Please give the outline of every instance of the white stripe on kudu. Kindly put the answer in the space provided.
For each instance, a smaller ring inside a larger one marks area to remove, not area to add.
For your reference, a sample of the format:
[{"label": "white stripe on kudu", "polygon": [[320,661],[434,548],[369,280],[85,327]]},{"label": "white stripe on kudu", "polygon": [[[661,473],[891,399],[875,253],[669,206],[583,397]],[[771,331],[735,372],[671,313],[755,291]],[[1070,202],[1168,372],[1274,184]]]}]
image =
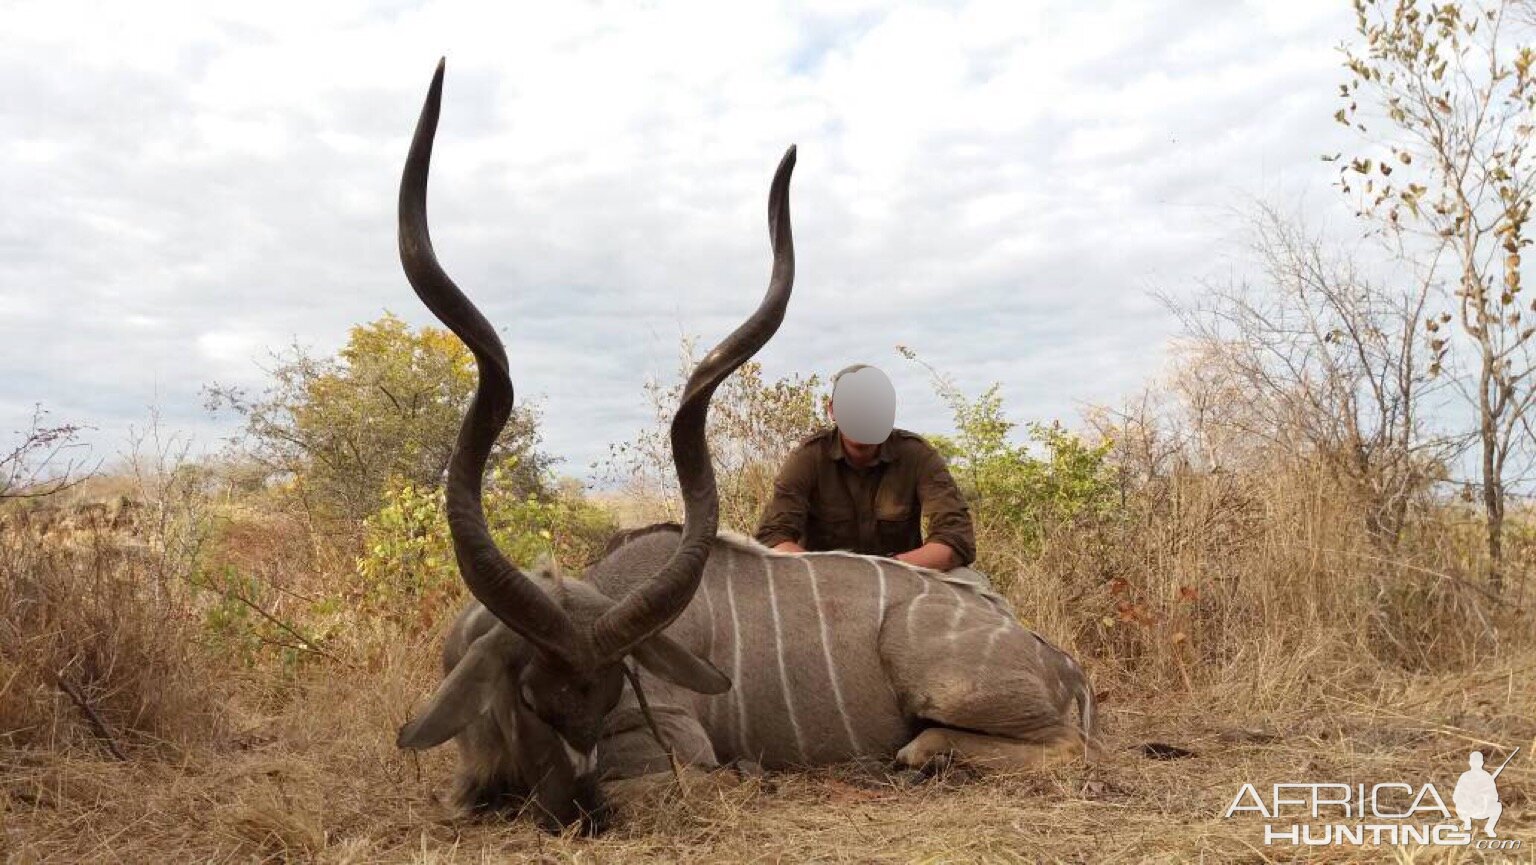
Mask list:
[{"label": "white stripe on kudu", "polygon": [[921,583],[922,591],[907,604],[906,621],[906,627],[909,636],[912,635],[914,627],[914,615],[919,601],[927,597],[929,590],[929,580],[921,574],[915,574],[916,579]]},{"label": "white stripe on kudu", "polygon": [[956,602],[953,613],[948,625],[948,638],[952,643],[958,631],[958,627],[966,611],[965,599],[961,595],[960,590],[953,585],[946,582],[946,586],[954,597]]},{"label": "white stripe on kudu", "polygon": [[822,605],[816,573],[813,561],[809,556],[802,558],[806,566],[819,627],[821,645],[837,709],[853,753],[860,753],[860,748],[847,711],[830,649],[830,643],[826,620]]},{"label": "white stripe on kudu", "polygon": [[775,566],[784,559],[766,560],[766,571],[768,590],[774,630],[775,649],[781,687],[787,714],[792,728],[799,758],[803,762],[806,756],[802,732],[797,718],[789,685],[783,647],[782,625],[775,587],[774,574]]},{"label": "white stripe on kudu", "polygon": [[731,612],[733,649],[731,701],[734,705],[736,712],[736,726],[738,754],[745,758],[748,754],[747,743],[746,714],[744,702],[745,689],[742,682],[742,641],[739,615],[734,593],[734,576],[737,554],[731,550],[731,554],[726,556],[725,578],[728,604]]},{"label": "white stripe on kudu", "polygon": [[883,563],[874,559],[867,559],[875,568],[878,579],[877,626],[876,631],[877,635],[883,627],[886,608],[887,588],[887,582]]},{"label": "white stripe on kudu", "polygon": [[706,633],[706,646],[703,654],[707,658],[712,657],[714,648],[715,613],[711,595],[709,591],[709,584],[707,580],[701,582],[698,592],[703,598],[707,622]]},{"label": "white stripe on kudu", "polygon": [[1001,623],[989,632],[981,659],[977,666],[977,670],[985,670],[990,665],[997,638],[1013,626],[1013,622],[1005,618]]},{"label": "white stripe on kudu", "polygon": [[967,611],[967,605],[958,588],[951,583],[945,582],[946,586],[950,591],[955,600],[954,608],[947,627],[946,642],[949,654],[953,655],[957,648],[964,648],[958,642],[961,633],[959,627],[962,622]]},{"label": "white stripe on kudu", "polygon": [[[715,615],[708,580],[702,580],[697,594],[702,596],[708,624],[706,630],[706,646],[702,656],[706,659],[710,659],[712,664],[715,642]],[[720,701],[711,699],[705,702],[705,718],[712,723],[717,706]]]}]

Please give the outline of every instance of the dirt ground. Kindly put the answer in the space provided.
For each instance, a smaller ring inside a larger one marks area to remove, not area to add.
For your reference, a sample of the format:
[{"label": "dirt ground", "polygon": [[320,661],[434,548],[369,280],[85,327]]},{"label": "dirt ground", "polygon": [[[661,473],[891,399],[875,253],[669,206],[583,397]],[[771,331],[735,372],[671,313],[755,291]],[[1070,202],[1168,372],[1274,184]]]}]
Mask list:
[{"label": "dirt ground", "polygon": [[[902,784],[879,771],[852,767],[748,777],[730,771],[625,783],[612,791],[621,811],[614,830],[597,839],[547,836],[527,821],[473,822],[455,817],[441,803],[453,772],[451,747],[415,760],[393,749],[393,706],[407,705],[417,677],[388,669],[369,672],[279,714],[248,713],[231,745],[221,749],[167,748],[159,756],[133,752],[125,764],[91,752],[0,751],[3,862],[582,862],[991,862],[1536,861],[1536,658],[1455,677],[1405,676],[1382,682],[1370,698],[1329,695],[1324,687],[1283,698],[1227,693],[1145,695],[1105,700],[1107,755],[1095,765],[1074,765],[1034,775],[977,776],[959,769],[925,782]],[[1259,815],[1221,816],[1246,781],[1261,791],[1278,782],[1433,782],[1447,800],[1471,748],[1486,750],[1494,766],[1518,746],[1521,750],[1498,780],[1504,807],[1499,837],[1522,846],[1495,852],[1458,848],[1265,846]],[[1154,760],[1142,746],[1152,741],[1179,747],[1190,755]]]}]

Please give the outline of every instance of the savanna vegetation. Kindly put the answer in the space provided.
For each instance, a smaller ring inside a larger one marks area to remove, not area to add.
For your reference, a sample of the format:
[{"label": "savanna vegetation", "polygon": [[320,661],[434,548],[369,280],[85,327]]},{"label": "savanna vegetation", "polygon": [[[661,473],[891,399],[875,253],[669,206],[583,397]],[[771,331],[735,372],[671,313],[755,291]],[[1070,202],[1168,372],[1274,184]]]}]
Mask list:
[{"label": "savanna vegetation", "polygon": [[[338,357],[280,351],[264,394],[209,385],[210,407],[237,414],[247,435],[219,457],[190,459],[189,443],[152,422],[116,465],[71,462],[74,428],[43,419],[0,456],[0,846],[5,862],[82,861],[1169,861],[1291,858],[1292,849],[1262,847],[1257,823],[1220,816],[1242,782],[1453,780],[1474,747],[1496,762],[1523,746],[1502,778],[1505,836],[1532,839],[1536,739],[1536,515],[1529,503],[1536,377],[1536,308],[1520,280],[1536,174],[1528,153],[1536,95],[1527,6],[1362,2],[1336,119],[1360,130],[1359,153],[1329,154],[1370,242],[1341,250],[1269,206],[1252,214],[1253,269],[1235,280],[1169,293],[1181,330],[1169,367],[1131,399],[1072,418],[1033,418],[996,386],[970,393],[907,347],[905,375],[927,378],[953,414],[950,430],[929,430],[972,504],[984,569],[1032,626],[1083,660],[1099,690],[1108,747],[1103,761],[1026,775],[973,777],[961,769],[915,786],[861,766],[748,777],[730,771],[625,785],[617,828],[598,840],[545,836],[529,822],[469,823],[445,808],[452,749],[415,758],[394,749],[394,731],[435,683],[441,630],[464,600],[442,513],[441,473],[474,379],[472,357],[449,333],[387,317],[356,328]],[[511,559],[579,572],[616,528],[678,516],[664,431],[679,385],[659,380],[648,391],[658,423],[613,448],[601,494],[564,479],[539,438],[537,413],[521,408],[503,437],[486,485],[489,521]],[[749,363],[715,397],[710,427],[727,529],[750,531],[788,449],[823,422],[824,380],[810,373],[773,380]],[[1429,850],[1324,849],[1329,861],[1436,858]]]}]

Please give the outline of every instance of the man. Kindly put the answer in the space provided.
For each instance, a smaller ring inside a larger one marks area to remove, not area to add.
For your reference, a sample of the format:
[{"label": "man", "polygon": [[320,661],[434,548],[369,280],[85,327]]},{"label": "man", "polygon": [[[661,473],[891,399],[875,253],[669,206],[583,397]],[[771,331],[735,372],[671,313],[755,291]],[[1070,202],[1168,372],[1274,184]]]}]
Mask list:
[{"label": "man", "polygon": [[[835,426],[806,439],[788,458],[776,478],[774,492],[754,537],[766,546],[782,552],[837,550],[891,557],[910,564],[945,571],[992,591],[987,577],[967,567],[975,558],[975,538],[967,505],[939,453],[920,436],[894,427],[895,395],[890,381],[880,369],[857,363],[835,374],[830,409]],[[928,519],[927,534],[923,534],[923,517]]]}]

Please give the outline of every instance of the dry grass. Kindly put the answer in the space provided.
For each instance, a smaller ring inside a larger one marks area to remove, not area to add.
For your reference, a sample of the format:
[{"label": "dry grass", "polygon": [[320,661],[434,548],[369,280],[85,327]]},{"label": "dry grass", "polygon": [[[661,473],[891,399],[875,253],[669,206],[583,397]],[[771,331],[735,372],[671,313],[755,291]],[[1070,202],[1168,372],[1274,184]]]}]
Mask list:
[{"label": "dry grass", "polygon": [[[1099,673],[1130,677],[1148,687],[1192,688],[1241,681],[1284,695],[1276,676],[1299,676],[1295,688],[1319,677],[1334,687],[1367,687],[1384,669],[1443,673],[1473,667],[1501,652],[1501,639],[1531,640],[1533,623],[1523,605],[1533,559],[1510,558],[1516,577],[1503,600],[1490,597],[1477,578],[1480,563],[1476,521],[1446,505],[1432,510],[1394,550],[1366,537],[1358,508],[1310,466],[1279,466],[1249,474],[1175,473],[1143,485],[1112,522],[1059,528],[1035,557],[1020,556],[1006,536],[980,537],[981,566],[1013,595],[1029,622],[1099,664]],[[1293,664],[1297,656],[1312,656],[1317,664]]]},{"label": "dry grass", "polygon": [[[127,764],[104,760],[85,741],[68,750],[10,751],[0,757],[0,792],[9,862],[312,861],[323,862],[656,861],[1036,862],[1261,861],[1292,858],[1290,848],[1264,848],[1256,820],[1219,816],[1244,781],[1404,779],[1452,784],[1471,746],[1530,749],[1536,741],[1536,657],[1461,676],[1398,677],[1366,695],[1292,694],[1273,709],[1254,711],[1219,691],[1110,699],[1109,757],[1091,768],[1079,765],[1034,775],[942,778],[907,787],[853,767],[743,779],[730,772],[687,775],[682,790],[671,778],[632,783],[617,792],[623,814],[615,831],[597,840],[546,837],[528,822],[474,823],[455,819],[441,804],[453,762],[446,748],[414,763],[390,744],[402,709],[430,683],[419,653],[403,647],[372,670],[315,676],[280,714],[253,714],[231,739],[169,761],[137,756]],[[1536,844],[1536,762],[1516,758],[1501,780],[1506,806],[1503,836],[1528,839],[1523,862]],[[1192,758],[1159,762],[1140,756],[1133,746],[1148,740],[1170,741],[1196,752]],[[1378,861],[1386,850],[1334,848],[1317,857],[1331,861]],[[1424,852],[1397,851],[1403,861],[1441,860]]]},{"label": "dry grass", "polygon": [[[992,539],[992,567],[1035,627],[1078,651],[1100,689],[1109,747],[1104,761],[1027,775],[970,777],[963,772],[907,786],[872,768],[845,767],[744,778],[732,772],[627,782],[614,792],[622,813],[614,830],[596,840],[543,835],[528,821],[469,823],[443,806],[454,765],[451,747],[415,759],[393,748],[394,731],[435,684],[437,627],[417,636],[347,605],[359,586],[342,552],[321,550],[289,521],[229,509],[207,523],[117,544],[99,535],[0,537],[0,862],[656,862],[689,861],[1099,862],[1456,860],[1456,851],[1264,847],[1257,819],[1220,817],[1243,782],[1408,780],[1450,788],[1472,747],[1523,751],[1501,778],[1504,836],[1526,841],[1515,861],[1536,857],[1536,646],[1528,613],[1478,594],[1454,524],[1420,526],[1420,545],[1382,557],[1351,528],[1347,507],[1289,477],[1237,489],[1223,479],[1189,478],[1170,491],[1178,507],[1152,502],[1119,524],[1065,529],[1033,560],[1008,560],[1004,539]],[[51,674],[67,669],[127,760],[115,760],[79,705],[62,695]],[[1137,747],[1152,740],[1194,751],[1188,759],[1148,760]],[[246,593],[240,601],[205,588],[222,580]]]},{"label": "dry grass", "polygon": [[123,546],[97,530],[41,542],[35,535],[0,539],[0,743],[53,750],[68,749],[95,732],[75,721],[85,714],[73,701],[79,700],[111,721],[126,746],[166,747],[205,740],[223,728],[222,706],[215,700],[217,668],[198,647],[199,624],[182,588],[158,582],[152,559],[141,546]]}]

